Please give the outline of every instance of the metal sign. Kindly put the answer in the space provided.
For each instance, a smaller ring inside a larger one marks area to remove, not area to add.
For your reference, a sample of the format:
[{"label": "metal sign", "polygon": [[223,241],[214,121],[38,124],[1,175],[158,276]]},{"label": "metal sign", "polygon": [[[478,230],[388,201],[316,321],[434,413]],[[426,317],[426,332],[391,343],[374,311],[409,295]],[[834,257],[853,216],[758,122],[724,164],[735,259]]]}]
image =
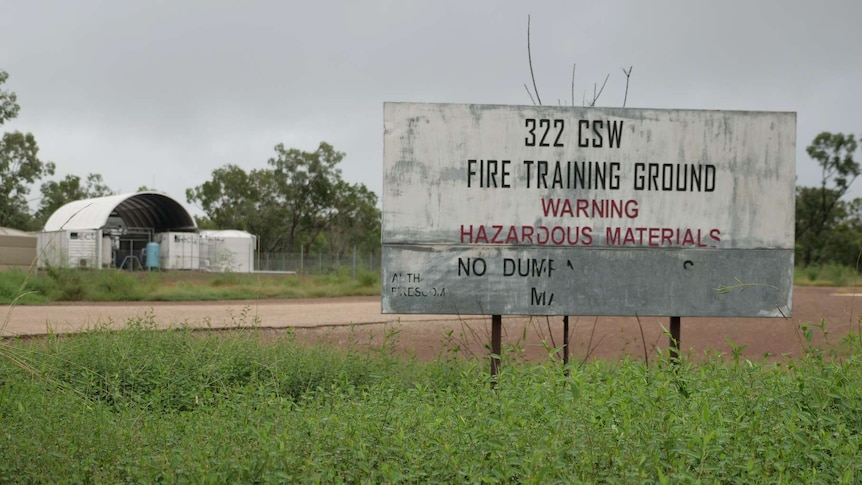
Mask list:
[{"label": "metal sign", "polygon": [[387,313],[577,315],[786,316],[791,312],[793,271],[796,113],[394,103],[384,104],[384,144],[382,312]]}]

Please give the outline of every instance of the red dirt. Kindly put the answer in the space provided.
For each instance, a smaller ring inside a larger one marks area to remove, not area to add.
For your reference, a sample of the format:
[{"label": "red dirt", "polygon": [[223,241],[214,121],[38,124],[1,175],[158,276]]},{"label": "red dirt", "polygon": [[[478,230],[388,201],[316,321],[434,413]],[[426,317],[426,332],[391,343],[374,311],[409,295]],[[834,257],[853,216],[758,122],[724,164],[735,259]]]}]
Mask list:
[{"label": "red dirt", "polygon": [[[19,306],[0,310],[0,335],[38,335],[73,332],[100,326],[121,327],[129,319],[144,317],[160,327],[187,325],[207,328],[262,327],[271,335],[279,335],[290,327],[300,341],[358,348],[378,347],[385,339],[400,352],[425,360],[433,359],[457,348],[462,355],[486,356],[490,337],[490,317],[462,317],[443,315],[381,315],[379,296],[328,299],[240,301],[203,303],[85,303],[39,306]],[[701,358],[708,352],[730,354],[733,348],[730,341],[743,349],[742,356],[754,360],[764,357],[798,356],[806,344],[800,331],[800,325],[826,320],[827,339],[815,328],[814,345],[836,344],[850,332],[860,332],[859,316],[862,311],[862,295],[852,296],[854,289],[797,287],[794,291],[794,316],[786,319],[683,318],[681,338],[683,352],[695,358]],[[668,318],[646,317],[570,317],[572,361],[587,358],[618,359],[627,355],[637,359],[656,358],[656,347],[667,348],[668,340],[661,327],[669,327]],[[562,317],[503,317],[503,344],[521,348],[523,358],[534,361],[547,359],[549,348],[562,346]]]}]

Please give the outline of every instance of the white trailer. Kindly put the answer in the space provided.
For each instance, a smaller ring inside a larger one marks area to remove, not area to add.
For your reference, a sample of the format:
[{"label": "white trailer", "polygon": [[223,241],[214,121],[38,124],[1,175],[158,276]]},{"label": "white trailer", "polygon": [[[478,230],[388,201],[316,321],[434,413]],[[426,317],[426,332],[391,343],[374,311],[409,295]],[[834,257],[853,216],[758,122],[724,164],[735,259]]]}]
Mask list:
[{"label": "white trailer", "polygon": [[[94,230],[64,230],[37,233],[38,268],[43,268],[51,266],[56,267],[81,268],[99,268],[110,265],[110,242],[105,249],[105,240],[100,229]],[[106,249],[109,256],[105,259]]]},{"label": "white trailer", "polygon": [[166,232],[155,234],[154,240],[159,243],[160,259],[161,268],[167,270],[197,270],[201,269],[200,260],[200,238],[197,232]]}]

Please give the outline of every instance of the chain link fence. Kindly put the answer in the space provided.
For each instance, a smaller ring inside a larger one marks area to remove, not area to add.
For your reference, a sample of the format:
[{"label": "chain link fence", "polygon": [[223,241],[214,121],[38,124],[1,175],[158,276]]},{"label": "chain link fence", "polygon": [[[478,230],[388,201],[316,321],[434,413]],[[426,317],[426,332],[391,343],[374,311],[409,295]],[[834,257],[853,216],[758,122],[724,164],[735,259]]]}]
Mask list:
[{"label": "chain link fence", "polygon": [[301,253],[270,253],[258,252],[255,256],[255,270],[263,272],[287,272],[299,274],[324,274],[347,270],[352,272],[354,276],[361,271],[377,272],[381,271],[381,252],[361,252],[354,250],[341,255],[321,252]]}]

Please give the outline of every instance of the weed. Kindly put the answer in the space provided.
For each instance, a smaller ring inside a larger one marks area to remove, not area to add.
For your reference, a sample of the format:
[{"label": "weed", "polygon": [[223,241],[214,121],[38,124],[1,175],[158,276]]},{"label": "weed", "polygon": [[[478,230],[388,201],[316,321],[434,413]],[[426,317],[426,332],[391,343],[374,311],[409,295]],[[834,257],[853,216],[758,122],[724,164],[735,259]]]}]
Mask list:
[{"label": "weed", "polygon": [[[399,330],[389,328],[382,342],[370,342],[377,351],[344,353],[300,346],[293,337],[263,339],[256,330],[201,333],[187,329],[157,330],[151,315],[145,314],[116,331],[101,327],[82,334],[36,340],[8,340],[5,348],[35,374],[5,358],[0,362],[0,481],[45,482],[60,476],[71,482],[391,482],[772,482],[806,482],[855,483],[862,477],[858,457],[862,449],[862,357],[859,341],[849,338],[840,360],[827,353],[774,364],[738,360],[729,365],[719,355],[696,364],[684,357],[674,362],[665,350],[650,364],[628,358],[616,363],[588,361],[570,367],[570,376],[563,376],[556,361],[535,365],[507,359],[491,392],[485,360],[461,358],[428,363],[397,359],[392,352]],[[826,325],[812,325],[801,331],[814,341]],[[518,355],[517,344],[505,350]]]},{"label": "weed", "polygon": [[[380,295],[379,274],[362,271],[355,280],[347,271],[318,276],[240,274],[240,273],[143,272],[137,273],[119,270],[87,270],[52,267],[35,276],[19,271],[0,272],[0,304],[11,304],[14,299],[19,304],[34,304],[58,301],[192,301],[243,300],[277,298],[295,298],[370,295]],[[23,285],[27,286],[27,292],[20,291]]]},{"label": "weed", "polygon": [[859,283],[858,268],[854,268],[850,266],[831,264],[824,265],[815,265],[795,268],[794,283],[798,285],[813,286],[846,286],[850,285],[854,286]]}]

